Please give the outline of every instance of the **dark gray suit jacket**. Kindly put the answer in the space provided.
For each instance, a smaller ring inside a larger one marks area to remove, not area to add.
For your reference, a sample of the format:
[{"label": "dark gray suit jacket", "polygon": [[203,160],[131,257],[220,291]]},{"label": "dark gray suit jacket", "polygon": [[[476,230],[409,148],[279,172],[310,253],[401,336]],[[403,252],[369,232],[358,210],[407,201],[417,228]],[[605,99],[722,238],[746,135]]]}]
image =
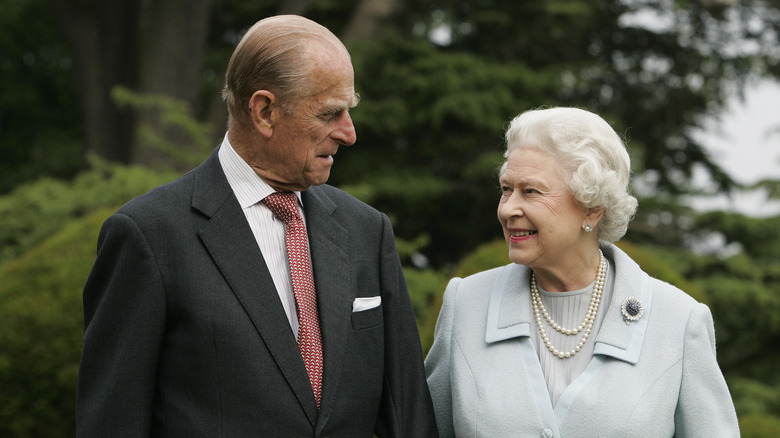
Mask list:
[{"label": "dark gray suit jacket", "polygon": [[[436,436],[432,406],[422,363],[422,354],[413,312],[395,247],[392,229],[386,216],[338,189],[328,186],[310,187],[303,194],[320,315],[324,350],[323,397],[318,412],[300,353],[269,273],[255,239],[222,170],[216,152],[197,169],[126,204],[105,222],[100,234],[97,259],[84,289],[84,348],[79,375],[77,403],[78,437],[317,437],[334,436],[357,437],[421,437]],[[351,309],[355,297],[381,296],[381,306],[355,314]]]}]

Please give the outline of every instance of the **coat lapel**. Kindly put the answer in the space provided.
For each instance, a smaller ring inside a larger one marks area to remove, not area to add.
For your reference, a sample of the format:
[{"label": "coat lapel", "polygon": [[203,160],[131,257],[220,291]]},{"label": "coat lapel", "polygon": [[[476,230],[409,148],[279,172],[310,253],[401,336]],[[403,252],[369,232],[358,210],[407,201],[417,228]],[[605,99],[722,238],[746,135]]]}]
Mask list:
[{"label": "coat lapel", "polygon": [[196,171],[194,186],[192,206],[211,219],[199,232],[200,238],[251,320],[301,404],[312,425],[316,423],[317,409],[303,361],[267,267],[244,215],[225,177],[216,152]]},{"label": "coat lapel", "polygon": [[[530,271],[527,267],[515,264],[510,264],[502,267],[491,293],[485,339],[487,343],[494,343],[514,338],[519,338],[512,342],[513,356],[524,364],[523,368],[527,374],[527,381],[531,388],[530,394],[525,394],[524,397],[533,397],[542,423],[552,428],[552,436],[559,436],[556,418],[538,356],[531,339],[531,330],[535,330],[535,321],[531,309],[529,288],[520,285],[530,285]],[[515,379],[502,382],[502,389],[511,393],[520,394],[521,390]],[[517,369],[514,365],[510,365],[513,372]]]},{"label": "coat lapel", "polygon": [[[615,263],[615,283],[612,297],[606,310],[607,314],[604,319],[596,339],[594,355],[605,355],[634,364],[638,363],[648,323],[652,302],[652,295],[650,277],[626,254],[614,245],[602,246],[603,253]],[[624,300],[629,297],[635,297],[644,305],[644,315],[637,321],[626,325],[621,312],[621,306]]]},{"label": "coat lapel", "polygon": [[348,246],[349,232],[333,216],[337,207],[327,194],[318,187],[311,187],[303,192],[303,202],[306,218],[317,295],[323,345],[324,362],[322,399],[320,409],[320,417],[323,421],[327,419],[335,403],[343,366],[343,358],[351,327],[352,300],[355,295],[350,280],[350,270]]},{"label": "coat lapel", "polygon": [[[651,308],[652,293],[649,278],[634,261],[614,245],[602,246],[603,253],[614,262],[616,274],[614,291],[608,306],[605,310],[607,313],[595,341],[594,355],[604,355],[635,364],[639,359]],[[515,337],[530,336],[530,331],[535,323],[528,302],[527,288],[518,288],[518,285],[528,285],[530,272],[526,267],[510,264],[503,268],[491,294],[486,331],[486,342],[491,343],[501,341]],[[644,306],[644,316],[637,321],[627,325],[622,318],[621,305],[624,300],[632,296],[638,298]]]},{"label": "coat lapel", "polygon": [[525,267],[515,264],[509,264],[502,268],[491,292],[486,330],[486,342],[490,343],[502,341],[515,337],[530,336],[532,317],[529,306],[527,304],[529,298],[526,291],[517,285],[527,284],[530,280],[530,271]]}]

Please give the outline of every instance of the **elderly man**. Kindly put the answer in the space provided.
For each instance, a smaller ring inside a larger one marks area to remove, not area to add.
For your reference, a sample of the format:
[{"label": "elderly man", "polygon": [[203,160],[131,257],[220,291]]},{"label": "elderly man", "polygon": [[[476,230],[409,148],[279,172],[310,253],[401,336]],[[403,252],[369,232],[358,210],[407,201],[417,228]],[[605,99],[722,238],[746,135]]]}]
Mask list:
[{"label": "elderly man", "polygon": [[100,234],[97,259],[84,289],[85,332],[77,399],[78,437],[312,437],[338,436],[423,437],[437,435],[422,363],[422,354],[412,308],[387,217],[338,189],[325,185],[339,145],[352,145],[357,139],[348,110],[358,104],[349,54],[341,42],[325,28],[300,16],[279,16],[261,20],[250,29],[235,50],[228,67],[224,92],[229,112],[229,129],[220,147],[195,170],[128,203],[106,221]]}]

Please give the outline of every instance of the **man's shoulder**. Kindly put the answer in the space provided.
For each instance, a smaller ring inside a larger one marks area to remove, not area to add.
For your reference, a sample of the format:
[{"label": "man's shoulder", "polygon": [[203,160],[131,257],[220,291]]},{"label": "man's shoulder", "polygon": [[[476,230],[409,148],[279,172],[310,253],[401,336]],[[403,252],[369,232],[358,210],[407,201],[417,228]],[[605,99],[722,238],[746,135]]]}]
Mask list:
[{"label": "man's shoulder", "polygon": [[189,207],[192,197],[192,192],[194,175],[193,170],[167,183],[158,186],[130,200],[119,209],[118,213],[134,217],[139,215],[160,213],[167,210],[180,208],[184,206]]},{"label": "man's shoulder", "polygon": [[353,195],[345,191],[344,190],[328,184],[320,184],[322,185],[312,186],[307,190],[314,194],[323,195],[330,197],[335,201],[360,204],[366,207],[373,208]]},{"label": "man's shoulder", "polygon": [[380,213],[377,209],[373,207],[349,193],[343,190],[327,184],[321,184],[323,185],[313,186],[307,189],[308,195],[326,205],[332,203],[333,207],[343,208],[350,212],[374,215],[379,215]]}]

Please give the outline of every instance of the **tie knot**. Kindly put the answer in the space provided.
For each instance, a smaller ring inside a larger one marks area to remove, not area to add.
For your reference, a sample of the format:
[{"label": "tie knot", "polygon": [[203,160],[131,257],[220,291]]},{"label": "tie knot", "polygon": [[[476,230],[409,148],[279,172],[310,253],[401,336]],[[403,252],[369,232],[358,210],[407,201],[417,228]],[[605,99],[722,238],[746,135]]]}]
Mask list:
[{"label": "tie knot", "polygon": [[278,191],[271,194],[264,199],[264,201],[271,211],[281,220],[286,224],[299,219],[300,217],[297,200],[297,196],[292,192],[278,192]]}]

